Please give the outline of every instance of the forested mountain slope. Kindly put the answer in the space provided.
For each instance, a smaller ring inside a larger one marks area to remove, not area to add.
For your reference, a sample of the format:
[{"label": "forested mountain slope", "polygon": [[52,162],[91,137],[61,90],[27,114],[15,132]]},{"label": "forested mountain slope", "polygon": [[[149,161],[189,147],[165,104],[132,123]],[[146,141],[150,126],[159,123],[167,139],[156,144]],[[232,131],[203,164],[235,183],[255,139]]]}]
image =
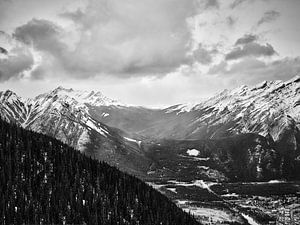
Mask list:
[{"label": "forested mountain slope", "polygon": [[68,145],[85,153],[89,156],[108,162],[108,163],[128,172],[137,175],[143,175],[150,163],[139,150],[138,143],[129,141],[122,136],[126,136],[123,131],[110,127],[104,124],[90,115],[89,110],[91,104],[95,106],[102,105],[114,105],[119,103],[104,96],[100,93],[80,91],[59,87],[51,92],[40,95],[33,99],[25,99],[8,90],[0,93],[0,114],[5,121],[10,122],[14,122],[23,128],[54,137]]},{"label": "forested mountain slope", "polygon": [[[299,179],[298,170],[300,163],[299,96],[300,84],[300,78],[296,77],[288,81],[268,81],[252,87],[245,86],[229,91],[225,91],[208,100],[195,105],[179,105],[170,107],[166,109],[148,109],[141,107],[132,107],[106,97],[99,92],[80,91],[59,87],[54,90],[31,99],[24,99],[10,91],[0,92],[0,113],[6,121],[13,121],[21,127],[54,137],[94,158],[99,159],[146,180],[155,178],[184,177],[188,175],[189,179],[249,181],[276,179]],[[197,151],[198,156],[188,154],[190,150]],[[199,156],[208,160],[198,160]]]},{"label": "forested mountain slope", "polygon": [[148,225],[163,224],[170,225],[189,225],[198,224],[193,218],[179,208],[167,198],[138,179],[121,172],[105,163],[89,158],[81,153],[53,138],[27,130],[15,125],[0,120],[0,224],[7,224],[133,224]]}]

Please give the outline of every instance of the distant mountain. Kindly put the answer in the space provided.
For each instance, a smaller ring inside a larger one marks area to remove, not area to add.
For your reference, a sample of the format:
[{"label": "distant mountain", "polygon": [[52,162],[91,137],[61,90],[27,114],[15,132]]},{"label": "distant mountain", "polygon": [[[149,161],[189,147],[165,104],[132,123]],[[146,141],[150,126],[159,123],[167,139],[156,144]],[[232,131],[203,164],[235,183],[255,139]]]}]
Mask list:
[{"label": "distant mountain", "polygon": [[103,105],[118,105],[121,104],[104,96],[99,92],[88,92],[76,91],[60,87],[50,92],[40,95],[33,99],[23,99],[19,97],[14,93],[10,91],[0,92],[0,112],[2,117],[7,121],[12,121],[24,128],[54,137],[90,156],[100,159],[127,171],[133,174],[142,175],[143,172],[150,163],[144,156],[140,150],[137,142],[130,141],[123,137],[124,133],[118,129],[112,128],[95,119],[90,115],[89,110],[92,103],[94,106]]},{"label": "distant mountain", "polygon": [[9,124],[0,119],[0,202],[1,224],[111,224],[174,225],[181,225],[185,224],[194,225],[199,224],[189,215],[178,208],[169,199],[136,178],[121,172],[105,163],[89,158],[72,148],[53,138],[26,130],[13,124]]},{"label": "distant mountain", "polygon": [[266,137],[267,136],[272,137],[275,142],[280,138],[281,134],[286,129],[293,129],[293,124],[299,127],[300,119],[300,77],[297,76],[288,81],[265,81],[257,85],[251,87],[243,86],[233,90],[225,90],[215,96],[197,104],[184,104],[172,106],[164,109],[159,109],[153,110],[140,107],[126,107],[118,108],[110,106],[100,106],[91,108],[91,114],[96,117],[107,125],[131,132],[136,135],[159,139],[163,138],[176,139],[211,139],[230,136],[245,133],[256,133]]},{"label": "distant mountain", "polygon": [[[265,81],[257,85],[251,87],[243,86],[233,90],[226,90],[209,99],[198,104],[185,104],[173,106],[164,109],[152,110],[139,107],[131,108],[126,107],[118,108],[107,106],[92,107],[90,111],[94,117],[108,125],[130,132],[132,136],[144,140],[149,140],[157,141],[161,139],[186,140],[212,140],[221,139],[225,142],[233,136],[251,133],[260,135],[260,139],[267,143],[267,148],[271,150],[267,155],[273,155],[273,164],[275,163],[279,166],[277,176],[284,177],[298,177],[295,173],[295,168],[299,168],[300,158],[300,134],[299,130],[300,118],[300,77],[297,76],[288,81]],[[263,147],[254,140],[246,142],[258,149]],[[258,150],[257,154],[262,153]]]},{"label": "distant mountain", "polygon": [[[255,181],[259,181],[277,179],[281,177],[280,168],[280,155],[271,147],[269,141],[262,136],[255,134],[242,134],[229,137],[210,140],[162,140],[156,143],[144,144],[144,149],[153,160],[148,176],[153,178],[158,177],[165,180],[175,180],[186,181],[201,180],[217,182]],[[298,176],[295,167],[289,175],[294,177]]]},{"label": "distant mountain", "polygon": [[[202,200],[223,201],[210,188],[214,183],[283,180],[300,180],[300,136],[299,127],[300,119],[299,115],[300,105],[300,77],[287,81],[266,81],[252,87],[243,86],[233,90],[226,90],[207,100],[194,104],[184,104],[172,106],[164,109],[150,109],[139,106],[130,106],[111,99],[98,92],[79,91],[60,87],[31,99],[24,99],[9,90],[0,93],[0,115],[5,120],[27,129],[51,136],[79,150],[86,155],[115,166],[148,182],[181,206],[185,210],[190,210],[185,205],[180,203],[189,199],[191,207],[198,212],[211,209]],[[222,222],[230,222],[232,217],[237,224],[247,224],[241,215],[236,212],[235,208],[223,202],[229,210],[225,210],[230,216]],[[200,221],[207,222],[200,214],[196,217]],[[198,202],[201,210],[195,207],[194,202]],[[211,207],[215,208],[215,202],[210,202]]]},{"label": "distant mountain", "polygon": [[[186,104],[173,106],[163,109],[149,109],[142,107],[129,106],[107,98],[100,93],[79,91],[60,87],[48,93],[40,95],[33,99],[24,100],[9,91],[0,93],[0,112],[9,121],[13,120],[23,127],[52,136],[98,159],[106,161],[124,170],[137,175],[146,179],[164,178],[189,175],[188,179],[231,180],[264,180],[278,178],[293,179],[300,178],[295,171],[299,168],[300,160],[300,136],[299,127],[300,119],[299,115],[300,105],[300,78],[296,77],[288,81],[266,81],[252,87],[243,86],[233,90],[226,90],[215,96],[198,104]],[[192,150],[199,151],[198,156],[190,155],[187,152]],[[210,158],[206,162],[197,158]]]},{"label": "distant mountain", "polygon": [[244,133],[257,133],[263,136],[271,135],[275,141],[279,139],[281,134],[285,128],[291,128],[293,122],[298,125],[300,121],[300,77],[297,76],[290,80],[285,82],[281,81],[265,81],[253,87],[242,86],[233,90],[226,90],[211,98],[192,107],[184,105],[169,107],[165,112],[171,114],[176,114],[180,117],[188,117],[192,118],[189,124],[185,124],[185,134],[177,132],[174,136],[177,138],[209,138],[209,139]]}]

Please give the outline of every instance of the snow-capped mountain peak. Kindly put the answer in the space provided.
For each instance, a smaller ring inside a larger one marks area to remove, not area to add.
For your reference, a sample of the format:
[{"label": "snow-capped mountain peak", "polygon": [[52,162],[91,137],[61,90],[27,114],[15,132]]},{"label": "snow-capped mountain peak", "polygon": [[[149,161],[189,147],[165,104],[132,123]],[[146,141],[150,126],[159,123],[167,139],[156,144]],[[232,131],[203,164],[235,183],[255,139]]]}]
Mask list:
[{"label": "snow-capped mountain peak", "polygon": [[20,98],[21,97],[18,97],[15,93],[10,90],[8,90],[0,92],[0,102],[7,101],[13,101]]},{"label": "snow-capped mountain peak", "polygon": [[7,91],[0,92],[0,114],[2,118],[7,120],[8,121],[14,120],[12,121],[18,120],[23,122],[28,112],[28,108],[26,107],[25,100],[18,96],[13,92],[9,90],[5,90]]},{"label": "snow-capped mountain peak", "polygon": [[75,90],[71,88],[68,89],[61,86],[51,91],[40,95],[32,99],[23,99],[19,97],[13,92],[9,90],[0,93],[0,114],[2,118],[8,121],[13,121],[25,128],[35,131],[52,135],[76,148],[81,149],[85,149],[85,144],[89,142],[90,136],[94,131],[104,138],[110,136],[108,129],[106,126],[93,119],[90,113],[90,107],[107,106],[118,106],[122,105],[121,103],[105,96],[100,92]]},{"label": "snow-capped mountain peak", "polygon": [[[170,107],[165,110],[166,113],[173,113],[179,114],[186,113],[205,108],[213,108],[221,112],[226,108],[230,108],[238,104],[243,103],[245,107],[250,105],[254,102],[261,100],[262,102],[265,97],[270,95],[276,99],[281,99],[282,96],[282,101],[290,101],[283,95],[288,94],[281,92],[281,88],[282,89],[287,92],[294,92],[300,88],[300,75],[297,75],[291,79],[287,81],[276,80],[274,81],[264,81],[257,84],[253,86],[242,85],[234,89],[230,90],[226,89],[217,94],[211,98],[205,99],[197,103],[186,103],[173,106]],[[297,102],[297,95],[292,95],[293,100]]]},{"label": "snow-capped mountain peak", "polygon": [[90,91],[75,90],[71,88],[68,89],[61,86],[59,86],[59,87],[47,93],[40,95],[35,99],[37,100],[43,98],[47,96],[47,98],[51,97],[56,98],[67,103],[76,105],[83,106],[86,104],[93,106],[108,106],[112,105],[119,106],[123,106],[124,104],[116,100],[111,99],[105,96],[100,92]]}]

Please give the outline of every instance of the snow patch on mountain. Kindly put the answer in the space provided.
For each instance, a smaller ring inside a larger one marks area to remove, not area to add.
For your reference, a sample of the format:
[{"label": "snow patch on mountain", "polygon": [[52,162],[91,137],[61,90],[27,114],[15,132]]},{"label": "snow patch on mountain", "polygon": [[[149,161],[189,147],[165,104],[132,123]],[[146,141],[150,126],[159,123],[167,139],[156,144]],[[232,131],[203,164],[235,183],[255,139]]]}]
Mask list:
[{"label": "snow patch on mountain", "polygon": [[[90,131],[93,130],[104,137],[109,136],[109,131],[101,124],[92,118],[89,113],[89,107],[106,106],[111,105],[118,106],[123,104],[119,102],[106,97],[101,92],[87,91],[81,91],[59,87],[51,91],[40,95],[32,99],[23,99],[19,97],[14,93],[8,90],[4,92],[0,92],[0,111],[2,116],[8,121],[16,121],[24,128],[54,136],[64,142],[80,150],[84,150],[86,145],[90,140]],[[108,117],[108,114],[103,115]]]},{"label": "snow patch on mountain", "polygon": [[131,142],[135,142],[139,147],[140,149],[141,147],[141,145],[142,141],[138,141],[134,139],[126,137],[124,137],[124,139]]},{"label": "snow patch on mountain", "polygon": [[189,112],[193,110],[195,106],[196,106],[200,103],[184,103],[186,104],[181,104],[171,107],[167,109],[166,108],[166,113],[169,113],[176,112],[177,115],[185,112]]},{"label": "snow patch on mountain", "polygon": [[71,103],[75,102],[75,103],[80,105],[81,106],[88,104],[92,106],[105,106],[114,105],[118,106],[124,105],[124,104],[116,100],[111,99],[105,96],[100,92],[90,91],[75,90],[71,88],[67,89],[62,87],[58,87],[49,94],[56,95],[61,99],[65,99],[67,102]]},{"label": "snow patch on mountain", "polygon": [[261,225],[258,223],[252,218],[246,214],[244,213],[242,213],[242,216],[247,220],[250,225]]},{"label": "snow patch on mountain", "polygon": [[90,137],[87,130],[85,130],[81,135],[78,141],[78,148],[80,151],[84,151],[86,148],[86,142],[87,144],[90,140]]},{"label": "snow patch on mountain", "polygon": [[197,156],[201,153],[197,150],[195,149],[188,149],[187,152],[188,155],[191,156]]},{"label": "snow patch on mountain", "polygon": [[109,134],[107,130],[104,129],[100,126],[96,126],[95,123],[94,124],[91,120],[87,120],[85,124],[90,128],[96,131],[100,134],[105,137],[107,137],[108,133]]},{"label": "snow patch on mountain", "polygon": [[102,113],[102,117],[106,117],[110,115],[109,113]]},{"label": "snow patch on mountain", "polygon": [[[265,81],[253,86],[246,86],[244,85],[232,90],[225,90],[215,96],[197,104],[189,105],[184,104],[171,107],[166,109],[166,113],[171,113],[181,114],[182,118],[184,112],[187,114],[192,113],[196,116],[190,120],[190,124],[187,124],[187,129],[192,128],[189,132],[195,136],[199,132],[204,132],[199,128],[207,127],[208,130],[210,126],[216,127],[226,125],[227,135],[231,135],[243,133],[257,133],[264,136],[270,134],[276,141],[280,132],[284,127],[289,126],[290,121],[295,121],[298,125],[300,122],[300,77],[297,76],[287,81]],[[216,138],[220,133],[216,132],[211,134],[208,138]]]}]

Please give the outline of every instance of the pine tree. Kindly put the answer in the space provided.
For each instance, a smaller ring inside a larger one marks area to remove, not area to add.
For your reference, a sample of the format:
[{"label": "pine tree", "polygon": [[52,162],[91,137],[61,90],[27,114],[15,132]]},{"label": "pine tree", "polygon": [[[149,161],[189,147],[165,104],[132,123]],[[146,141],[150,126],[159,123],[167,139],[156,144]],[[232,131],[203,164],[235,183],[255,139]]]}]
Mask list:
[{"label": "pine tree", "polygon": [[138,179],[123,173],[105,163],[89,158],[72,148],[52,138],[26,130],[0,120],[0,220],[0,224],[85,224],[156,225],[160,224],[169,225],[194,225],[198,224],[195,219],[180,209],[166,197]]}]

